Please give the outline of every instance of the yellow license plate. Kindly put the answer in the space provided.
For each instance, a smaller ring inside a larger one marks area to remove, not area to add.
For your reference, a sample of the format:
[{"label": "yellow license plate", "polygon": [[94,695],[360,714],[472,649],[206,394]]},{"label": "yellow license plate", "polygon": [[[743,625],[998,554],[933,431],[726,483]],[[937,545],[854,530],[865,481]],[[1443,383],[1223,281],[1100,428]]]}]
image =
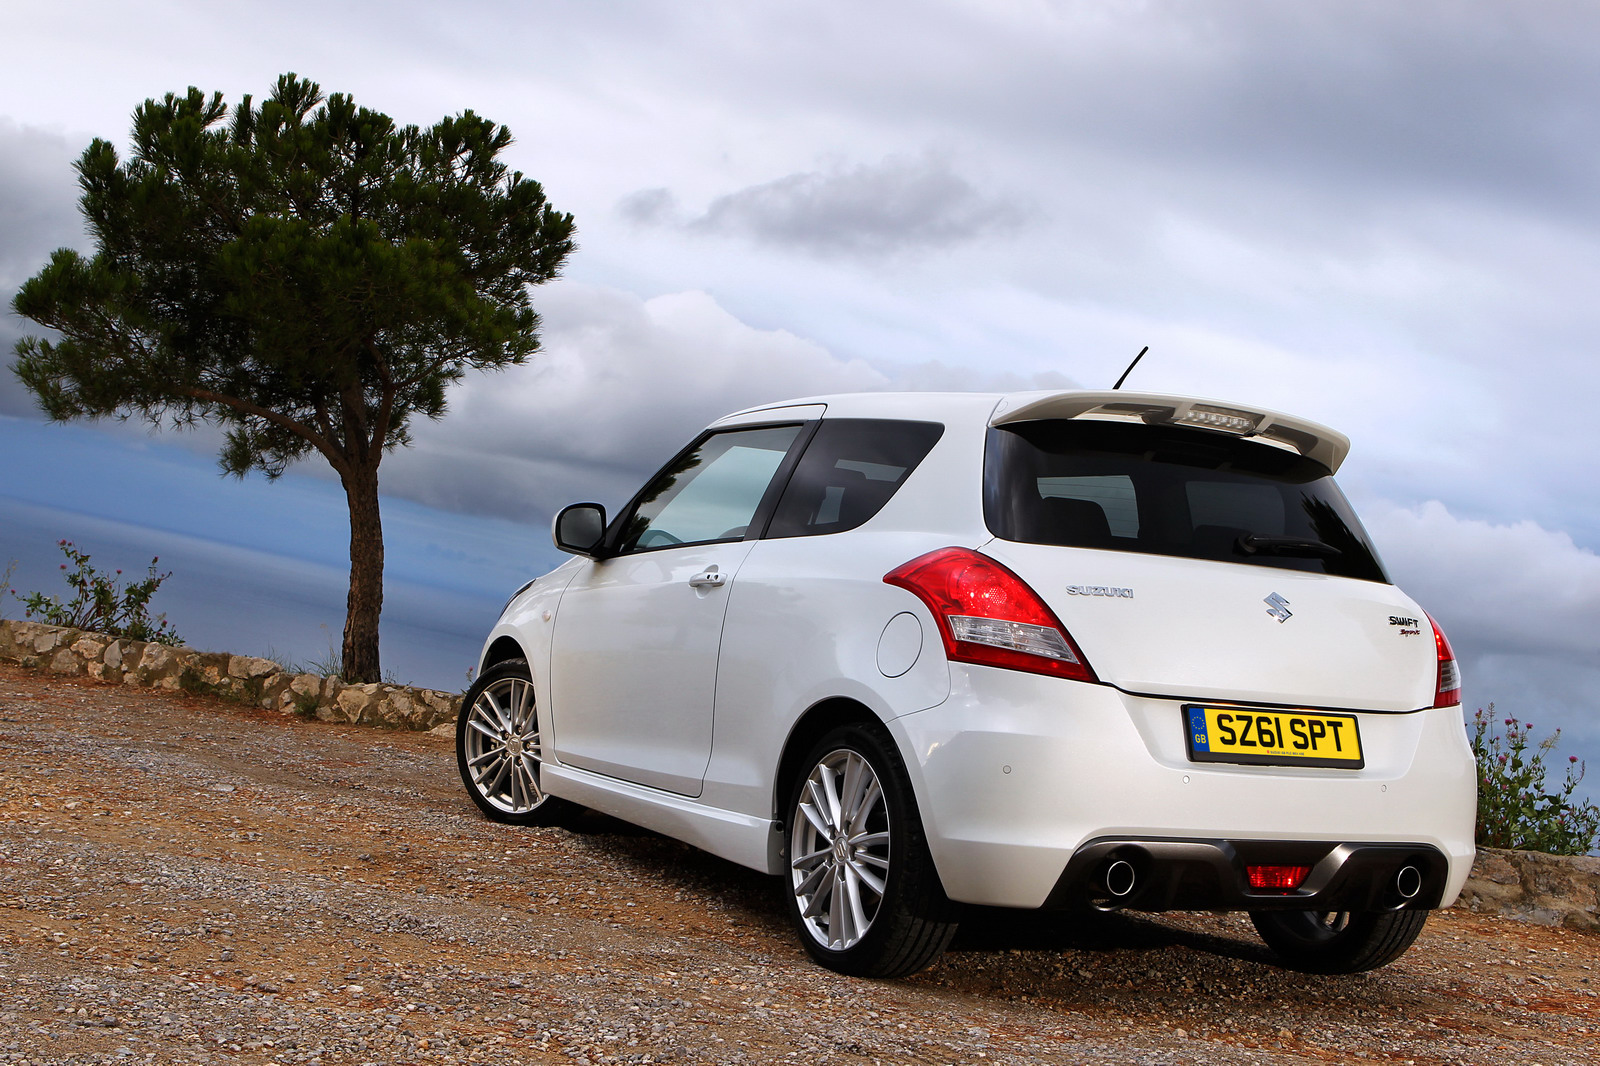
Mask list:
[{"label": "yellow license plate", "polygon": [[1188,705],[1184,707],[1189,757],[1192,761],[1240,763],[1262,765],[1299,765],[1356,769],[1365,767],[1356,716],[1315,712]]}]

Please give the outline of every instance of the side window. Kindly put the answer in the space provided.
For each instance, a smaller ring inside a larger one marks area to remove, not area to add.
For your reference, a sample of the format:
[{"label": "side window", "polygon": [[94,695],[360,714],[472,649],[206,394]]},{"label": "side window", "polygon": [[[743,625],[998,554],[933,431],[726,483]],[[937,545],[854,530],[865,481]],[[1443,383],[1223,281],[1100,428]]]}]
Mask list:
[{"label": "side window", "polygon": [[721,432],[711,436],[659,474],[647,488],[627,520],[617,547],[622,553],[689,543],[742,539],[774,475],[802,427],[793,425]]},{"label": "side window", "polygon": [[783,492],[766,534],[769,538],[817,535],[846,531],[861,525],[877,514],[941,437],[944,427],[936,423],[870,419],[823,419]]}]

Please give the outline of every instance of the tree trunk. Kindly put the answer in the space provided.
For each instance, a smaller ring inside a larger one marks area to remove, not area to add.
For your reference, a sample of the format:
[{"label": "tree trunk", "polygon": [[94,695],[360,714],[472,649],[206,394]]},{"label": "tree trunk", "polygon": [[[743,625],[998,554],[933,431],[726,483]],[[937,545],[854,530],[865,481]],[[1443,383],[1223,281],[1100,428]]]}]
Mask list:
[{"label": "tree trunk", "polygon": [[349,681],[376,682],[381,680],[379,652],[379,624],[383,595],[384,552],[379,504],[377,466],[356,468],[342,478],[348,500],[350,523],[350,567],[346,625],[344,630],[342,654],[343,677]]}]

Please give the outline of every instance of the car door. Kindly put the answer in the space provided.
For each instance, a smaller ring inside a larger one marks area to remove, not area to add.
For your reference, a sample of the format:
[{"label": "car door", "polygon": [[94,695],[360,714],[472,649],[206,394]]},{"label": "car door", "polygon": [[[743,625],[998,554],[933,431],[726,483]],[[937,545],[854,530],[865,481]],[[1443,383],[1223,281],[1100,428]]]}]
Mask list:
[{"label": "car door", "polygon": [[557,758],[564,764],[689,796],[699,795],[710,753],[719,647],[730,588],[754,542],[752,528],[770,508],[804,426],[798,423],[735,428],[709,433],[669,464],[619,517],[607,534],[607,558],[587,561],[563,595],[556,614],[550,670],[552,716]]}]

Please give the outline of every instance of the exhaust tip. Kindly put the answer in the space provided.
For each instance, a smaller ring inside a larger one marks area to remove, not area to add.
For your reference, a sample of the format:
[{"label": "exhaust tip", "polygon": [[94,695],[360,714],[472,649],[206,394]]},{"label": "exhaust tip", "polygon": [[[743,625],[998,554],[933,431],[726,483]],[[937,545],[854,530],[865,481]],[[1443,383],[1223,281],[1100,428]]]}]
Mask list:
[{"label": "exhaust tip", "polygon": [[1420,893],[1423,882],[1422,872],[1414,865],[1408,864],[1397,873],[1394,882],[1394,888],[1399,897],[1405,900],[1413,899]]},{"label": "exhaust tip", "polygon": [[1137,882],[1137,874],[1133,865],[1125,859],[1115,859],[1106,866],[1102,875],[1102,883],[1106,891],[1115,898],[1125,898],[1133,892]]}]

